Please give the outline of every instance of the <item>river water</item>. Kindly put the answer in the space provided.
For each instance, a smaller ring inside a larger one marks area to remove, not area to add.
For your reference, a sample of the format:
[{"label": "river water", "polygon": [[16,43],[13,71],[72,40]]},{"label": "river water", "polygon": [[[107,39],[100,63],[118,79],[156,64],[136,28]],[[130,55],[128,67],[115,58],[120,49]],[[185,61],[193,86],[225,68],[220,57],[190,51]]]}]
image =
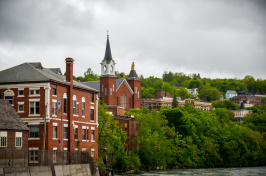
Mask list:
[{"label": "river water", "polygon": [[197,169],[174,169],[168,170],[152,171],[146,172],[143,174],[142,175],[164,176],[194,176],[198,175],[217,176],[266,176],[266,166],[261,166],[263,167],[249,167],[229,168],[217,168]]}]

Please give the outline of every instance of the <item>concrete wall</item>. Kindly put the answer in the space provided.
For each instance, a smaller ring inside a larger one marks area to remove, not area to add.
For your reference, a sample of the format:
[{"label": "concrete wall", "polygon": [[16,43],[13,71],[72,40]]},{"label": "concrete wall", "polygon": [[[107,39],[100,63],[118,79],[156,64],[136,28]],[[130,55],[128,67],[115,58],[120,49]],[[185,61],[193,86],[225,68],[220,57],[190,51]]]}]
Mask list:
[{"label": "concrete wall", "polygon": [[31,166],[27,167],[11,168],[0,168],[0,176],[74,176],[72,175],[81,176],[99,176],[99,172],[97,168],[96,171],[96,173],[92,173],[90,167],[91,169],[90,164],[74,164],[70,165],[66,165],[46,166]]}]

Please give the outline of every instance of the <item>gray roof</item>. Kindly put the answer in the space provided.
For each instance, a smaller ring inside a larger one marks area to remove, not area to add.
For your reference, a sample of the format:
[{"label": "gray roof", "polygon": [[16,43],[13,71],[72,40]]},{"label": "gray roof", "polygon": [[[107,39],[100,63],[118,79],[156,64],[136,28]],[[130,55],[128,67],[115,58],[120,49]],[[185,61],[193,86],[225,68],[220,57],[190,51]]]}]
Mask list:
[{"label": "gray roof", "polygon": [[8,101],[4,100],[0,100],[0,129],[8,130],[6,129],[13,130],[29,130],[26,124],[25,125],[19,116],[16,112],[14,108],[12,107]]},{"label": "gray roof", "polygon": [[[95,89],[99,91],[100,91],[100,81],[92,81],[88,82],[82,82],[82,84],[86,85]],[[118,89],[123,82],[125,81],[126,84],[130,91],[130,92],[134,92],[133,91],[127,82],[126,79],[116,79],[116,90],[118,90]]]},{"label": "gray roof", "polygon": [[[8,69],[4,70],[0,72],[0,84],[7,83],[11,83],[32,82],[48,82],[52,80],[60,82],[66,84],[70,84],[66,80],[65,76],[61,75],[58,71],[59,71],[57,67],[57,69],[49,69],[42,67],[41,62],[36,62],[38,63],[24,63]],[[76,81],[73,81],[73,85],[79,87],[87,89],[94,91],[98,91],[97,90],[83,84]],[[55,73],[56,70],[59,73]]]},{"label": "gray roof", "polygon": [[140,80],[138,77],[138,76],[135,70],[131,70],[127,79],[128,80],[130,80],[135,79]]},{"label": "gray roof", "polygon": [[47,68],[50,70],[57,74],[63,75],[62,74],[61,69],[59,68]]},{"label": "gray roof", "polygon": [[227,90],[226,94],[227,93],[232,94],[236,94],[238,93],[234,90]]},{"label": "gray roof", "polygon": [[83,82],[81,83],[92,88],[96,90],[100,91],[100,81],[92,81],[88,82]]}]

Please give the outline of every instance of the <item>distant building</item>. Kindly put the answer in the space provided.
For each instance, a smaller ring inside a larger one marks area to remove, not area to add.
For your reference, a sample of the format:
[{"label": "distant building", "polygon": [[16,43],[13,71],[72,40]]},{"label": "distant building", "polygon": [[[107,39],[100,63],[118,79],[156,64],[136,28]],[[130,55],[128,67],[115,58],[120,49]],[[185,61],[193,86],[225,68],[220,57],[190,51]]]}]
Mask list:
[{"label": "distant building", "polygon": [[226,95],[225,93],[226,99],[227,100],[233,97],[237,96],[237,92],[234,90],[227,90]]},{"label": "distant building", "polygon": [[192,97],[197,97],[198,92],[197,94],[197,88],[194,88],[190,89],[186,89],[191,93]]},{"label": "distant building", "polygon": [[243,120],[246,114],[251,114],[252,112],[252,110],[240,109],[236,110],[230,110],[234,113],[236,120],[237,118],[237,122],[239,123],[243,123]]},{"label": "distant building", "polygon": [[[156,97],[147,98],[143,98],[141,99],[142,103],[142,107],[146,107],[151,110],[153,109],[160,110],[162,106],[165,106],[172,107],[173,98],[172,98],[171,94],[167,93],[164,91],[158,91]],[[178,100],[178,104],[179,106],[183,106],[187,103],[191,103],[194,107],[202,110],[203,111],[207,111],[211,112],[211,103],[204,102],[200,102],[196,101],[193,99],[186,99],[184,100]]]},{"label": "distant building", "polygon": [[[25,149],[26,150],[28,150],[28,141],[29,129],[26,124],[23,123],[23,122],[15,110],[8,101],[4,100],[0,100],[0,167],[23,167],[27,166],[27,162],[24,162]],[[12,150],[14,150],[13,152],[16,156],[10,156],[12,155]]]},{"label": "distant building", "polygon": [[266,97],[266,95],[239,95],[237,96],[236,96],[232,98],[230,98],[230,102],[231,101],[235,103],[238,103],[239,104],[244,101],[248,102],[249,104],[256,105],[262,105],[262,98]]},{"label": "distant building", "polygon": [[78,150],[77,141],[80,141],[80,151],[87,151],[93,158],[97,159],[98,155],[98,145],[97,141],[98,131],[98,126],[97,99],[98,91],[92,88],[73,80],[73,68],[74,60],[71,58],[66,58],[66,76],[62,76],[60,69],[51,69],[43,67],[40,62],[32,63],[24,63],[2,71],[0,73],[0,90],[1,98],[9,101],[24,122],[28,125],[29,129],[28,147],[29,151],[29,164],[34,165],[42,162],[40,150],[48,150],[53,152],[52,163],[59,163],[59,157],[56,156],[57,151],[64,152],[64,163],[71,162],[75,159],[66,154],[70,152],[73,153]]}]

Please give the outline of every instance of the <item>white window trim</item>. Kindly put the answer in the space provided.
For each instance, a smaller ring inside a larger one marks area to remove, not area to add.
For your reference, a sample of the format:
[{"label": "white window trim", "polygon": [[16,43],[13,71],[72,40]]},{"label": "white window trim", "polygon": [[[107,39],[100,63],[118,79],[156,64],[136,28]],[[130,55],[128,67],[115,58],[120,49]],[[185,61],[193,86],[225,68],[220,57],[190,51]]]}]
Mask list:
[{"label": "white window trim", "polygon": [[[40,88],[29,88],[29,97],[39,97],[40,95]],[[31,90],[34,90],[34,94],[32,96],[30,93]],[[36,90],[39,90],[39,94],[36,94]]]},{"label": "white window trim", "polygon": [[[18,88],[18,96],[16,97],[25,97],[25,93],[24,88]],[[24,93],[23,95],[19,95],[19,91],[22,91],[23,89]]]},{"label": "white window trim", "polygon": [[[24,107],[24,102],[18,102],[18,113],[24,113],[25,111],[24,112],[25,105]],[[19,109],[19,105],[23,105],[23,111],[20,111]]]},{"label": "white window trim", "polygon": [[[15,132],[15,147],[21,147],[22,147],[22,132]],[[19,146],[18,146],[16,142],[17,138],[21,138],[21,145]]]},{"label": "white window trim", "polygon": [[6,139],[6,146],[0,146],[1,147],[7,147],[8,142],[7,135],[7,131],[0,131],[0,138],[3,137],[7,138]]}]

